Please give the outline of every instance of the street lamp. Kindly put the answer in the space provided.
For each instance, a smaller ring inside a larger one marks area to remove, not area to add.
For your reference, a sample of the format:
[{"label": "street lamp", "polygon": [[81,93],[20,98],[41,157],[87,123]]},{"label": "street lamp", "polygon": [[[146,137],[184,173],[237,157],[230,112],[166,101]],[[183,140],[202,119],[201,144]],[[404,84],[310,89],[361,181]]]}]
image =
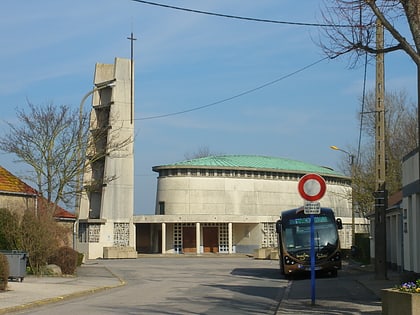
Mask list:
[{"label": "street lamp", "polygon": [[349,159],[350,170],[351,174],[350,175],[351,179],[352,197],[352,213],[351,211],[352,217],[351,225],[352,231],[352,246],[355,246],[355,216],[354,197],[353,188],[354,188],[353,184],[354,170],[354,160],[355,156],[351,153],[336,146],[333,145],[329,147],[334,150],[340,151],[348,155]]},{"label": "street lamp", "polygon": [[114,87],[116,84],[115,80],[109,80],[111,81],[106,81],[102,83],[98,84],[96,84],[96,87],[90,91],[85,94],[82,99],[80,103],[79,110],[79,122],[82,124],[84,103],[88,97],[97,91],[101,90],[105,88]]},{"label": "street lamp", "polygon": [[79,106],[79,127],[77,137],[77,149],[76,147],[77,153],[76,157],[78,164],[79,162],[81,167],[78,173],[78,176],[76,184],[76,192],[77,196],[75,208],[77,214],[79,214],[80,207],[81,193],[82,183],[84,171],[84,160],[82,163],[82,144],[83,122],[83,114],[84,104],[88,97],[94,93],[100,90],[107,88],[114,87],[116,83],[115,79],[95,84],[95,88],[94,88],[85,94],[82,99]]}]

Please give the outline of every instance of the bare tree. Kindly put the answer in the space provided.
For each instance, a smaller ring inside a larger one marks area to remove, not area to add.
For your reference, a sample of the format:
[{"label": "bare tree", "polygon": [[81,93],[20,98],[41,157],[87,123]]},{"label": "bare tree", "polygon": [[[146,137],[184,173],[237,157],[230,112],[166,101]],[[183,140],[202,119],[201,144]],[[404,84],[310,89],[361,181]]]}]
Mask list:
[{"label": "bare tree", "polygon": [[[67,205],[71,204],[82,187],[80,181],[85,171],[90,168],[96,161],[113,152],[120,150],[133,141],[130,137],[125,140],[117,142],[115,134],[122,128],[95,127],[94,132],[90,132],[90,122],[88,114],[73,110],[67,105],[55,106],[51,104],[37,106],[28,102],[28,111],[17,109],[17,119],[19,123],[8,123],[10,131],[0,137],[0,150],[16,155],[18,162],[23,162],[29,165],[33,171],[26,179],[35,184],[40,195],[47,200],[46,204],[50,214],[54,213],[56,205],[63,203]],[[115,176],[108,176],[101,182],[114,180]]]},{"label": "bare tree", "polygon": [[209,147],[205,146],[202,146],[198,148],[196,152],[190,153],[189,152],[184,154],[185,159],[189,160],[192,159],[201,158],[210,156],[215,155],[220,155],[220,153],[215,153],[210,151]]},{"label": "bare tree", "polygon": [[[390,195],[394,194],[400,190],[402,186],[402,160],[404,156],[416,148],[416,128],[417,124],[415,115],[416,107],[409,101],[405,92],[390,92],[385,95],[386,119],[385,130],[386,138],[386,176],[387,188]],[[375,135],[375,121],[374,117],[375,105],[375,97],[374,92],[368,92],[365,98],[364,129],[366,135],[364,144],[360,151],[359,158],[353,168],[353,197],[355,202],[364,214],[370,211],[374,200],[373,195],[375,191],[375,147],[374,143]]]},{"label": "bare tree", "polygon": [[[418,97],[417,104],[420,104],[420,2],[416,0],[325,0],[326,5],[322,15],[325,25],[320,45],[326,54],[332,58],[345,55],[349,58],[350,66],[356,66],[362,57],[375,56],[380,53],[386,53],[398,50],[404,51],[414,62],[417,66],[418,74]],[[402,112],[392,112],[399,113],[395,117],[388,112],[387,119],[391,121],[387,122],[386,158],[387,188],[391,194],[401,186],[401,162],[399,155],[413,147],[420,139],[420,106],[417,106],[417,119],[414,115],[401,117]],[[358,166],[355,176],[361,177],[352,179],[356,185],[355,200],[359,192],[364,196],[359,196],[360,201],[364,200],[372,205],[372,195],[365,193],[370,190],[369,178],[376,178],[373,173],[374,159],[371,147],[364,152],[365,164]],[[377,49],[383,45],[377,45],[376,38],[376,29],[379,24],[385,28],[384,44],[383,48]],[[398,125],[397,121],[409,120]],[[391,177],[395,179],[391,184]]]},{"label": "bare tree", "polygon": [[56,106],[49,104],[40,107],[28,102],[28,111],[17,109],[17,119],[19,123],[8,123],[10,131],[0,137],[0,150],[16,155],[18,162],[23,162],[29,165],[33,171],[32,175],[28,175],[26,179],[36,184],[38,193],[47,200],[49,205],[56,205],[61,202],[68,204],[74,195],[77,178],[84,164],[83,153],[78,157],[78,152],[86,146],[80,144],[77,137],[81,134],[84,140],[87,136],[87,115],[84,116],[81,122],[77,111],[73,111],[67,105]]},{"label": "bare tree", "polygon": [[[321,46],[326,54],[331,57],[350,53],[352,57],[352,64],[356,64],[360,57],[365,55],[366,52],[370,54],[385,53],[398,50],[403,50],[420,67],[420,3],[416,0],[326,0],[327,5],[323,11],[322,16],[326,26],[323,30],[327,40],[321,40]],[[386,36],[387,40],[382,51],[377,51],[375,31],[377,20],[383,25],[389,36]],[[403,26],[399,29],[395,26],[404,24],[405,23],[408,27],[410,34],[403,34]]]}]

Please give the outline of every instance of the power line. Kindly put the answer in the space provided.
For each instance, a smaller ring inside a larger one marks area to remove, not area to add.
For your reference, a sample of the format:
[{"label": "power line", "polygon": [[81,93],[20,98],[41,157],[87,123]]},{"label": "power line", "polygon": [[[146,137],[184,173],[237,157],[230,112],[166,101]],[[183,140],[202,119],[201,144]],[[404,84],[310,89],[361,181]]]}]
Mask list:
[{"label": "power line", "polygon": [[327,59],[330,59],[330,57],[325,57],[321,59],[294,71],[279,78],[251,89],[245,91],[230,97],[208,104],[188,109],[181,111],[165,114],[159,115],[140,118],[134,120],[148,120],[161,118],[178,115],[183,114],[190,112],[199,110],[210,107],[232,100],[259,90],[283,80],[301,72],[309,68],[318,64]]},{"label": "power line", "polygon": [[227,18],[242,20],[257,22],[270,23],[279,24],[300,26],[323,27],[353,27],[350,25],[342,25],[314,23],[298,22],[285,21],[266,19],[238,16],[219,13],[212,12],[193,9],[163,4],[149,1],[139,0],[132,0],[132,1],[145,4],[161,7],[177,10],[207,15],[220,17]]}]

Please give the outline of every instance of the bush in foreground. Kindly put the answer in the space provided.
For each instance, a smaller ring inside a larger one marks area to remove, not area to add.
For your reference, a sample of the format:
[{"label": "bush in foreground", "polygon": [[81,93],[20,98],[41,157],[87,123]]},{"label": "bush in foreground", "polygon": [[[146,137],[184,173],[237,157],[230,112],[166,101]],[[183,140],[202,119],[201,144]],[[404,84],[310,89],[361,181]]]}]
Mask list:
[{"label": "bush in foreground", "polygon": [[60,267],[63,274],[69,275],[73,275],[75,272],[77,267],[78,261],[79,253],[70,247],[64,246],[65,247],[61,247],[50,257],[49,262],[50,264],[54,264]]}]

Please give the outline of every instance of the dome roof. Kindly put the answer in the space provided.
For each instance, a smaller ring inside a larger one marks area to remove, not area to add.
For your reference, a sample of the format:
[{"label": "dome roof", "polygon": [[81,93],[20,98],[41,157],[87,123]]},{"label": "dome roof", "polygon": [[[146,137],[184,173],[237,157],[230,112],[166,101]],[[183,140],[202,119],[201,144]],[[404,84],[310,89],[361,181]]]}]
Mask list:
[{"label": "dome roof", "polygon": [[307,173],[316,173],[322,175],[327,175],[331,176],[344,177],[344,175],[330,168],[311,164],[295,160],[284,158],[263,156],[251,155],[220,155],[216,156],[209,156],[195,159],[187,160],[167,165],[154,167],[153,170],[158,171],[159,169],[183,167],[211,168],[226,169],[242,169],[265,170],[270,170],[291,172],[304,174]]}]

